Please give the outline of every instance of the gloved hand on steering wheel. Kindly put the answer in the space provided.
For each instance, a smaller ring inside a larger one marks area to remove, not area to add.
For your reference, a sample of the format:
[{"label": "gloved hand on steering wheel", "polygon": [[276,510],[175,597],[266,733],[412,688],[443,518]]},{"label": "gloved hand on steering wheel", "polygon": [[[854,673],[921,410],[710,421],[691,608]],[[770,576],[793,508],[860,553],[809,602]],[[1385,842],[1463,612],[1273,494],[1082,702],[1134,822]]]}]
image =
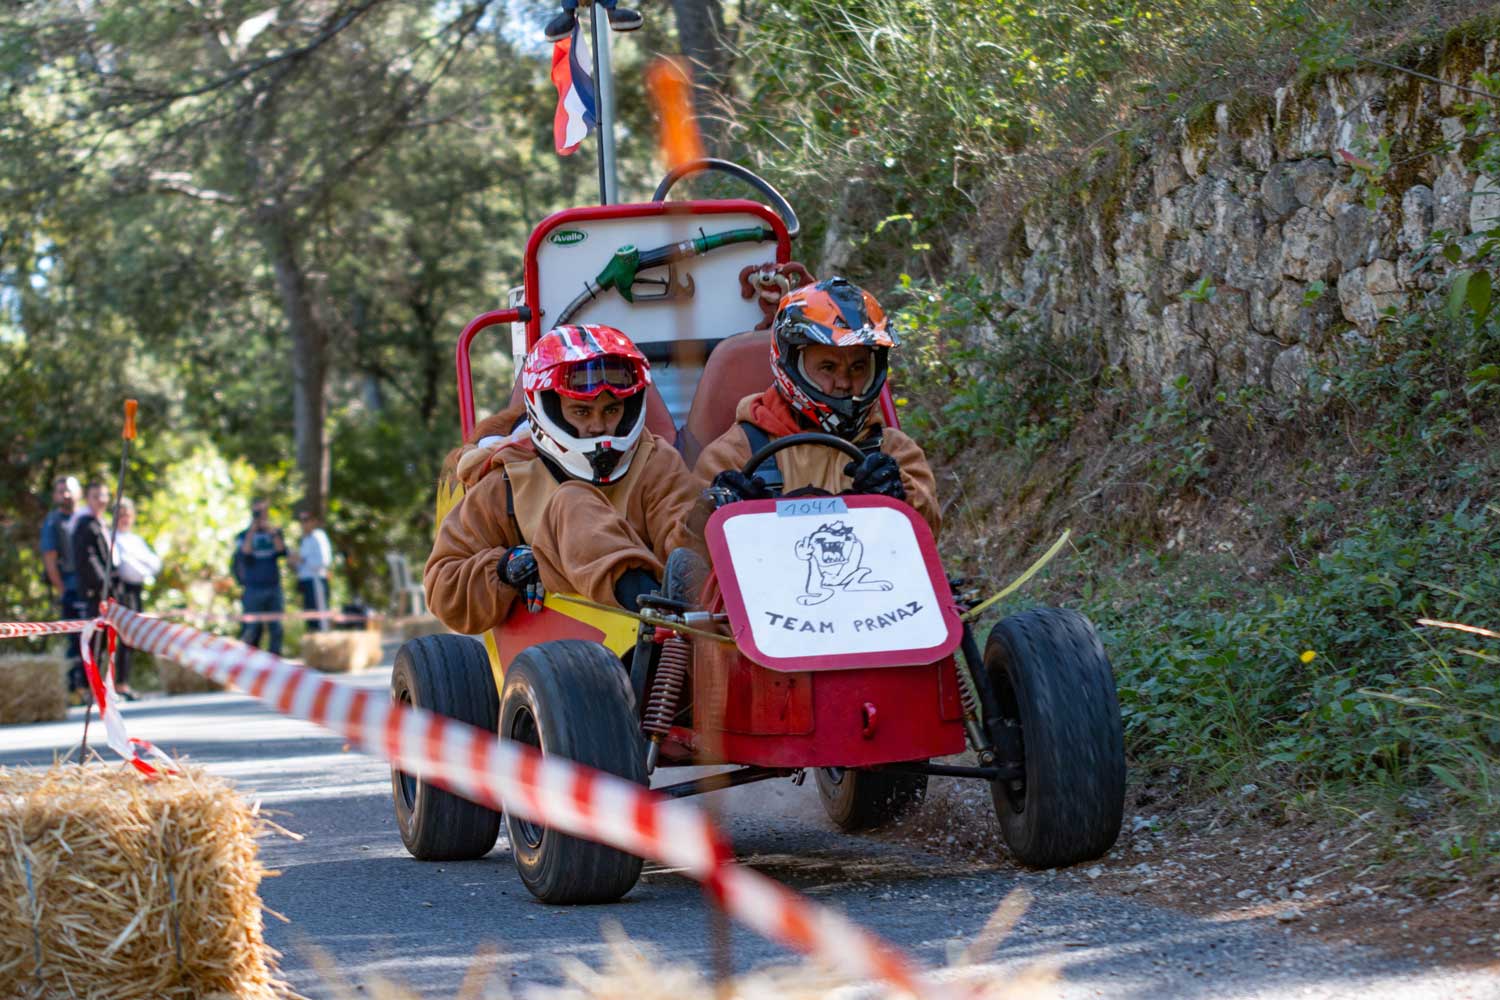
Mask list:
[{"label": "gloved hand on steering wheel", "polygon": [[906,501],[906,492],[902,481],[899,463],[889,455],[878,451],[866,455],[860,462],[851,461],[843,469],[844,474],[851,477],[853,483],[846,493],[856,495],[881,495],[902,501]]},{"label": "gloved hand on steering wheel", "polygon": [[498,565],[498,574],[501,582],[517,590],[526,603],[528,612],[536,613],[542,609],[545,591],[539,577],[539,568],[530,546],[525,544],[512,547],[501,558]]},{"label": "gloved hand on steering wheel", "polygon": [[739,469],[728,469],[717,474],[705,493],[713,503],[715,509],[727,504],[744,500],[767,499],[772,498],[772,494],[764,481],[758,476],[747,476]]}]

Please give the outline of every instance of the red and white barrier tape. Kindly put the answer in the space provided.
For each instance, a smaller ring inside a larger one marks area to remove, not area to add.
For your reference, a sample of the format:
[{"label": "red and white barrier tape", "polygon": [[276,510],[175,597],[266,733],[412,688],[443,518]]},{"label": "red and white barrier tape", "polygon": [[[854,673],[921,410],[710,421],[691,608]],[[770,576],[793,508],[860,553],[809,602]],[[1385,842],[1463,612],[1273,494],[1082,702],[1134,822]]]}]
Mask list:
[{"label": "red and white barrier tape", "polygon": [[[727,912],[773,940],[820,958],[853,977],[880,980],[922,997],[942,994],[906,956],[833,911],[819,906],[754,871],[735,865],[726,840],[699,809],[616,777],[550,756],[487,731],[393,701],[380,692],[341,685],[283,659],[227,639],[111,605],[104,618],[129,645],[172,660],[216,681],[231,684],[272,705],[278,712],[307,719],[345,736],[353,743],[411,773],[486,806],[685,870],[704,884]],[[106,689],[101,704],[112,702]],[[139,758],[120,750],[133,763]]]},{"label": "red and white barrier tape", "polygon": [[[105,726],[107,744],[143,774],[149,777],[157,777],[162,773],[175,773],[170,759],[148,741],[130,738],[119,710],[119,699],[115,689],[113,664],[116,647],[116,630],[104,617],[84,623],[80,643],[80,653],[86,677]],[[102,627],[107,631],[108,645],[108,669],[102,676],[94,659],[93,642],[97,629]],[[160,769],[149,762],[148,757],[153,758],[162,765]]]},{"label": "red and white barrier tape", "polygon": [[75,620],[73,621],[47,622],[0,622],[0,639],[82,632],[92,624],[87,620]]}]

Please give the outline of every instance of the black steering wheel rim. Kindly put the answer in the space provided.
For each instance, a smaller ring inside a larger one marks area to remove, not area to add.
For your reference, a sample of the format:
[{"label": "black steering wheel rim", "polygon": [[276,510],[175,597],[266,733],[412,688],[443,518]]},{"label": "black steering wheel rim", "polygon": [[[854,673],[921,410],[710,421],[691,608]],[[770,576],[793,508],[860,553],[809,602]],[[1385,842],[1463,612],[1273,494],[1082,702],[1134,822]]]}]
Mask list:
[{"label": "black steering wheel rim", "polygon": [[773,208],[786,224],[788,239],[795,239],[800,231],[800,221],[786,198],[771,184],[741,165],[721,158],[706,157],[686,162],[671,169],[662,179],[652,197],[652,202],[662,202],[675,184],[685,177],[708,171],[722,172],[741,180],[753,187],[770,201]]},{"label": "black steering wheel rim", "polygon": [[742,468],[742,474],[751,477],[767,458],[787,448],[803,445],[819,445],[841,451],[857,462],[863,460],[865,453],[854,444],[835,435],[821,432],[798,432],[772,440],[753,453]]}]

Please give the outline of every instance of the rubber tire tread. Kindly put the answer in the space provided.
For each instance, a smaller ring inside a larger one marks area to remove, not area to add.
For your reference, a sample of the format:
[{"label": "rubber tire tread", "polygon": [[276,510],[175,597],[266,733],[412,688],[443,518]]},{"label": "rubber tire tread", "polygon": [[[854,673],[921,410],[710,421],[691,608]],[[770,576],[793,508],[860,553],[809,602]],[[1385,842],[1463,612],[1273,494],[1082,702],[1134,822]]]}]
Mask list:
[{"label": "rubber tire tread", "polygon": [[1025,751],[1025,793],[1020,812],[1013,810],[1008,791],[998,782],[992,783],[992,797],[1004,838],[1015,858],[1032,869],[1063,867],[1104,856],[1116,841],[1123,817],[1126,775],[1122,723],[1112,668],[1092,624],[1082,614],[1066,609],[1038,608],[1004,619],[992,628],[984,651],[984,665],[998,691],[1008,684],[1015,697]]},{"label": "rubber tire tread", "polygon": [[[634,701],[627,675],[619,659],[601,644],[579,640],[556,640],[532,646],[520,653],[507,667],[501,705],[501,733],[508,738],[519,707],[530,707],[545,752],[646,786],[645,746],[633,708]],[[601,903],[617,900],[633,888],[640,876],[643,859],[619,850],[545,829],[539,847],[533,850],[526,843],[515,816],[506,817],[513,857],[524,885],[540,900],[555,904]]]},{"label": "rubber tire tread", "polygon": [[929,776],[925,774],[845,769],[841,783],[834,783],[826,768],[816,768],[815,782],[825,813],[840,830],[850,832],[878,829],[916,811],[925,799]]},{"label": "rubber tire tread", "polygon": [[[391,681],[393,699],[398,700],[403,683],[411,690],[413,705],[464,722],[492,733],[497,732],[499,701],[492,670],[484,644],[468,636],[437,634],[410,639],[397,651]],[[418,780],[413,810],[406,809],[399,770],[392,768],[392,790],[399,832],[412,857],[425,861],[472,860],[487,855],[498,839],[501,817],[500,813]]]},{"label": "rubber tire tread", "polygon": [[663,596],[671,600],[678,601],[696,608],[700,606],[704,588],[710,572],[709,564],[694,550],[683,546],[672,550],[669,554],[664,567],[663,580]]}]

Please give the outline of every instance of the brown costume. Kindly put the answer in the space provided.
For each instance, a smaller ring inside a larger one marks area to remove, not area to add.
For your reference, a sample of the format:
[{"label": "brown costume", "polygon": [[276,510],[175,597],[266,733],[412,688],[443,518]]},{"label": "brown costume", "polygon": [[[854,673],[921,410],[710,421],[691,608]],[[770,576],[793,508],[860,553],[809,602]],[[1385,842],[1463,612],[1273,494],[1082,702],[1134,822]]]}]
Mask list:
[{"label": "brown costume", "polygon": [[[736,424],[710,444],[698,459],[693,473],[707,482],[720,472],[731,469],[741,469],[751,456],[750,442],[739,422],[749,422],[761,428],[773,439],[807,429],[798,423],[790,407],[774,387],[741,400],[736,411]],[[909,436],[896,428],[884,428],[880,449],[899,463],[907,502],[927,521],[935,536],[940,532],[941,514],[937,499],[935,477],[921,449]],[[817,444],[781,450],[775,457],[788,490],[810,485],[836,494],[849,488],[852,482],[842,471],[850,459],[841,452]]]},{"label": "brown costume", "polygon": [[546,590],[575,593],[602,603],[616,604],[613,588],[625,571],[638,567],[661,579],[666,557],[673,547],[694,542],[685,533],[686,516],[701,489],[669,442],[644,431],[625,477],[602,488],[580,480],[557,480],[525,437],[490,448],[465,447],[452,458],[467,492],[443,520],[423,575],[428,605],[443,623],[459,633],[479,634],[502,623],[518,593],[499,579],[498,565],[509,547],[530,543]]}]

